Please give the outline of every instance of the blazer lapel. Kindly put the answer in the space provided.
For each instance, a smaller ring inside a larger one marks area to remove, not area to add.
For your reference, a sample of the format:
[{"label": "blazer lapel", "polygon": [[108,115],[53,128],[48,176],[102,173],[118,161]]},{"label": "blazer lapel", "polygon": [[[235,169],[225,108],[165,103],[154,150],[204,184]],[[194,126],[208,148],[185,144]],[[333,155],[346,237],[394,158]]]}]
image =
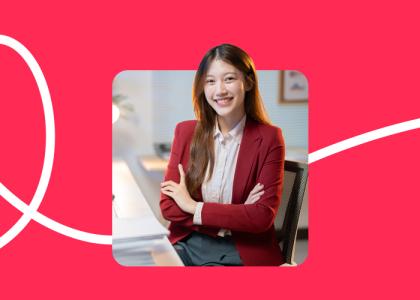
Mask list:
[{"label": "blazer lapel", "polygon": [[232,199],[232,204],[239,204],[244,202],[244,191],[253,166],[256,161],[256,157],[262,138],[258,131],[256,122],[247,117],[246,123],[243,134],[240,146],[233,184]]}]

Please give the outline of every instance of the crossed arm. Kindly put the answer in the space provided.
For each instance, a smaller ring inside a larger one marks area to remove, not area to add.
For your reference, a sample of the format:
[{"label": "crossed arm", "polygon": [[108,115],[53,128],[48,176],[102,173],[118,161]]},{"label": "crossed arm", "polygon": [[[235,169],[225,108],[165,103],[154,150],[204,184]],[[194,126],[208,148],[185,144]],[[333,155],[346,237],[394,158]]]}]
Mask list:
[{"label": "crossed arm", "polygon": [[[202,225],[219,228],[223,228],[231,230],[255,233],[263,232],[269,229],[273,224],[280,202],[280,197],[283,183],[284,153],[284,147],[281,141],[271,147],[267,155],[258,179],[258,184],[254,187],[243,204],[204,203],[201,213]],[[185,185],[185,175],[182,167],[179,163],[181,158],[176,154],[177,146],[177,130],[176,128],[173,149],[165,178],[165,182],[161,183],[161,191],[163,195],[161,199],[161,208],[163,216],[170,221],[179,223],[184,226],[194,226],[193,221],[193,215],[196,209],[197,203],[190,195]]]}]

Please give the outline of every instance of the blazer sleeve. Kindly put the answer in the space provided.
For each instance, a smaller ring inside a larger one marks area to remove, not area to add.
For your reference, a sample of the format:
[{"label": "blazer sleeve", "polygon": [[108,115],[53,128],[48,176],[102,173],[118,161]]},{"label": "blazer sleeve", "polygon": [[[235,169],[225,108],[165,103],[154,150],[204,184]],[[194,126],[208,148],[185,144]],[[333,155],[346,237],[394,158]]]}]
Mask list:
[{"label": "blazer sleeve", "polygon": [[[183,154],[187,145],[186,144],[186,138],[182,136],[181,127],[179,123],[175,129],[174,139],[172,144],[169,162],[164,178],[164,182],[165,181],[171,180],[175,182],[180,182],[180,177],[178,168],[178,164],[181,163],[181,157]],[[166,220],[177,223],[177,224],[188,227],[193,226],[193,215],[183,212],[178,206],[174,200],[170,197],[161,193],[160,202],[160,206],[162,215]],[[183,166],[185,170],[186,166]]]},{"label": "blazer sleeve", "polygon": [[[284,165],[285,148],[281,130],[277,128],[277,131],[270,142],[270,146],[259,175],[256,182],[263,183],[265,192],[259,200],[252,204],[233,204],[211,203],[204,203],[202,210],[202,225],[223,228],[235,231],[239,231],[253,233],[260,233],[266,231],[273,225],[280,203],[281,194],[283,189]],[[246,202],[244,198],[242,202]],[[249,195],[244,195],[245,198]]]}]

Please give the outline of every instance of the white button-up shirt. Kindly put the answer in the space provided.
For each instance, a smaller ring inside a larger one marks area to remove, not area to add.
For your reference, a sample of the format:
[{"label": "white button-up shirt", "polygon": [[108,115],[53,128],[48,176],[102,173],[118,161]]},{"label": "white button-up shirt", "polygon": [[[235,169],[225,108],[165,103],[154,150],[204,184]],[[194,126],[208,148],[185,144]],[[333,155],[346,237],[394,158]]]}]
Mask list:
[{"label": "white button-up shirt", "polygon": [[[224,136],[220,130],[217,121],[214,136],[215,163],[212,176],[210,180],[208,180],[209,174],[209,165],[207,168],[205,179],[202,185],[202,189],[203,201],[216,203],[231,204],[232,198],[233,183],[238,155],[241,141],[246,120],[246,114],[237,125]],[[201,213],[204,203],[198,201],[192,222],[197,225],[202,225]],[[220,236],[231,235],[230,230],[221,229],[218,234]]]}]

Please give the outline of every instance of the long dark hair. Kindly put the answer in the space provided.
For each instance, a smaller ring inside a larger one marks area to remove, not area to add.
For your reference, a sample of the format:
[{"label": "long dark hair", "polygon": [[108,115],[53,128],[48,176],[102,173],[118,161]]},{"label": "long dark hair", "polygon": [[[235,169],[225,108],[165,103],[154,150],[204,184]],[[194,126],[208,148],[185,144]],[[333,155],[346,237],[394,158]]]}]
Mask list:
[{"label": "long dark hair", "polygon": [[189,192],[193,195],[197,195],[198,189],[204,181],[208,165],[209,163],[209,178],[211,178],[214,166],[214,140],[213,135],[217,114],[211,106],[207,102],[204,91],[205,77],[211,62],[218,59],[230,64],[242,72],[246,84],[251,87],[245,94],[244,104],[247,117],[257,122],[270,125],[270,121],[265,110],[258,87],[258,82],[254,63],[247,53],[238,47],[228,44],[223,44],[210,49],[204,56],[195,75],[192,94],[192,99],[195,115],[198,122],[193,137],[190,148],[190,157],[186,179],[186,184]]}]

